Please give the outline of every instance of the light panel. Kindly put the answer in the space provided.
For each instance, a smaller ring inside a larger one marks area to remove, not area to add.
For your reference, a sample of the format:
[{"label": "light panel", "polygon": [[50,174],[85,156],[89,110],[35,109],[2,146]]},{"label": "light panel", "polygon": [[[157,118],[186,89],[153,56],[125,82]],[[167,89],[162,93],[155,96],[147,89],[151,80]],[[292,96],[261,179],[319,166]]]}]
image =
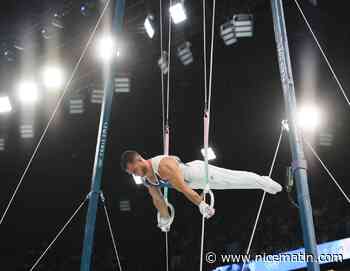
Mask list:
[{"label": "light panel", "polygon": [[178,2],[170,7],[169,9],[171,17],[174,23],[177,24],[182,22],[186,20],[187,18],[184,6],[182,2]]},{"label": "light panel", "polygon": [[21,138],[26,139],[33,138],[34,136],[34,129],[33,124],[21,124],[20,126],[20,130]]},{"label": "light panel", "polygon": [[0,151],[5,151],[5,138],[0,138]]},{"label": "light panel", "polygon": [[187,42],[184,43],[180,45],[177,49],[177,55],[181,61],[183,65],[187,66],[187,65],[191,64],[194,60],[191,50],[191,43],[187,41]]},{"label": "light panel", "polygon": [[130,201],[128,200],[122,200],[120,202],[119,201],[120,211],[127,212],[131,211]]},{"label": "light panel", "polygon": [[226,45],[228,46],[233,44],[237,42],[236,32],[235,31],[235,27],[232,20],[231,20],[221,25],[220,29],[220,33],[221,37]]},{"label": "light panel", "polygon": [[9,97],[5,96],[6,97],[0,97],[0,114],[3,114],[8,113],[12,111],[12,107],[10,102]]},{"label": "light panel", "polygon": [[69,102],[69,110],[70,114],[74,115],[77,114],[83,114],[84,112],[84,102],[82,98],[71,98]]},{"label": "light panel", "polygon": [[104,91],[101,89],[93,89],[91,93],[91,103],[102,104]]},{"label": "light panel", "polygon": [[[208,149],[208,160],[212,160],[216,159],[216,156],[212,148],[210,146]],[[205,149],[203,148],[202,147],[201,152],[203,156],[204,158],[205,156]]]},{"label": "light panel", "polygon": [[130,92],[130,79],[126,77],[117,77],[114,79],[115,85],[115,92],[118,93],[126,93]]},{"label": "light panel", "polygon": [[235,27],[236,37],[240,38],[243,37],[252,37],[253,35],[253,16],[250,14],[238,14],[233,16],[233,23]]},{"label": "light panel", "polygon": [[141,177],[139,176],[137,176],[133,174],[133,176],[132,174],[135,184],[137,184],[138,185],[143,183],[143,181]]},{"label": "light panel", "polygon": [[152,39],[154,37],[155,33],[154,25],[153,21],[153,17],[152,15],[148,15],[146,18],[144,23],[144,27],[148,36]]}]

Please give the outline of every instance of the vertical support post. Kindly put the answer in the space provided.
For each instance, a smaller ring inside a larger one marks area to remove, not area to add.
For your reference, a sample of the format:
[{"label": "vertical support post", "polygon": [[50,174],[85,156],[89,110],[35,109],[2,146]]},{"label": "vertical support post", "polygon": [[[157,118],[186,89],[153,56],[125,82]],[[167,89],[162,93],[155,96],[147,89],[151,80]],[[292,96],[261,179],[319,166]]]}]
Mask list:
[{"label": "vertical support post", "polygon": [[292,164],[294,172],[298,198],[299,212],[303,234],[305,253],[308,255],[312,255],[313,260],[307,262],[308,271],[320,271],[319,263],[317,261],[317,248],[312,214],[312,210],[309,192],[307,173],[307,165],[304,154],[301,135],[296,124],[296,103],[294,83],[292,72],[287,35],[283,7],[282,0],[271,0],[275,36],[277,48],[279,66],[281,77],[282,85],[287,116],[290,130],[289,135],[289,139],[291,147],[293,163]]},{"label": "vertical support post", "polygon": [[[107,70],[107,81],[104,87],[104,96],[101,111],[98,135],[95,156],[91,188],[89,196],[89,204],[87,214],[83,247],[80,270],[83,271],[91,271],[91,260],[93,248],[95,227],[98,204],[100,193],[101,181],[103,169],[103,164],[107,143],[107,138],[109,125],[110,115],[112,108],[112,103],[114,87],[114,83],[113,76],[114,78],[116,68],[114,62],[111,63]],[[115,6],[115,14],[114,14],[112,30],[114,35],[118,40],[118,34],[120,34],[122,29],[125,5],[125,0],[117,0]]]}]

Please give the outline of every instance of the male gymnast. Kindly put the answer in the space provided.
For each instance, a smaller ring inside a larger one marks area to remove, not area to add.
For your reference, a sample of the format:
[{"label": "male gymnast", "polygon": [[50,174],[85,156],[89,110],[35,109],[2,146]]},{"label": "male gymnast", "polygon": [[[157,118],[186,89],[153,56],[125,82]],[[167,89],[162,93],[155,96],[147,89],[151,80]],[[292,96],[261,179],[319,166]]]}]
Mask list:
[{"label": "male gymnast", "polygon": [[[138,152],[129,150],[124,152],[121,156],[120,162],[122,170],[132,175],[141,177],[151,196],[154,204],[160,215],[158,217],[158,227],[163,231],[169,231],[170,227],[169,223],[170,219],[167,205],[162,195],[161,188],[166,187],[173,188],[182,193],[186,198],[199,207],[200,213],[206,218],[212,217],[215,213],[215,209],[211,207],[203,200],[203,196],[199,195],[194,189],[205,189],[206,185],[205,176],[205,162],[198,160],[186,163],[181,162],[180,158],[176,156],[159,155],[145,160]],[[276,194],[282,190],[282,186],[267,176],[261,176],[252,172],[233,170],[217,167],[212,165],[208,165],[208,178],[210,189],[216,190],[235,189],[261,189],[270,194]]]}]

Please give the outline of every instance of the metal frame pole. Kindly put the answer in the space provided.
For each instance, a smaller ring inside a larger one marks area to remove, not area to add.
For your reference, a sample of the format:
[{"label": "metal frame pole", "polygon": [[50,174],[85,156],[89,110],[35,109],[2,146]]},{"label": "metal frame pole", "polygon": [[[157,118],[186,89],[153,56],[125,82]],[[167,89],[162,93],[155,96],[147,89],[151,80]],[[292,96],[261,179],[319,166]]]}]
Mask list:
[{"label": "metal frame pole", "polygon": [[271,0],[275,37],[277,47],[279,67],[280,71],[284,97],[286,110],[289,126],[289,139],[291,147],[293,163],[292,164],[295,180],[298,198],[299,212],[303,234],[306,255],[312,255],[312,259],[307,261],[307,266],[309,271],[320,271],[319,263],[317,261],[317,247],[314,228],[311,203],[309,192],[307,173],[307,165],[304,154],[302,142],[302,138],[298,130],[296,123],[296,101],[294,83],[292,72],[286,28],[282,0]]},{"label": "metal frame pole", "polygon": [[[103,170],[103,164],[107,143],[107,139],[110,116],[112,108],[112,103],[114,87],[114,73],[116,69],[114,62],[112,62],[108,68],[108,72],[107,81],[104,87],[104,94],[100,118],[99,128],[96,149],[92,179],[91,190],[89,196],[89,203],[86,221],[85,231],[81,261],[80,271],[91,271],[91,260],[93,247],[96,218],[101,185],[102,174]],[[118,39],[118,34],[121,33],[125,7],[125,0],[117,0],[115,6],[115,14],[113,20],[113,25],[112,27],[113,33]]]}]

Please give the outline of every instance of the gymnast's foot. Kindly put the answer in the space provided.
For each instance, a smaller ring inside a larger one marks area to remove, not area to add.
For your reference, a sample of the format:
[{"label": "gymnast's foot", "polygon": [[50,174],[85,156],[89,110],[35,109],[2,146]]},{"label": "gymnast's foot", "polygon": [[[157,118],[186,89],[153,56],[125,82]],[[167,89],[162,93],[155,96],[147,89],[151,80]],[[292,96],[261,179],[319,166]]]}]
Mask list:
[{"label": "gymnast's foot", "polygon": [[266,192],[272,194],[277,194],[277,193],[282,191],[282,186],[278,183],[273,180],[268,176],[262,176],[261,181],[258,182],[262,185],[262,189]]}]

